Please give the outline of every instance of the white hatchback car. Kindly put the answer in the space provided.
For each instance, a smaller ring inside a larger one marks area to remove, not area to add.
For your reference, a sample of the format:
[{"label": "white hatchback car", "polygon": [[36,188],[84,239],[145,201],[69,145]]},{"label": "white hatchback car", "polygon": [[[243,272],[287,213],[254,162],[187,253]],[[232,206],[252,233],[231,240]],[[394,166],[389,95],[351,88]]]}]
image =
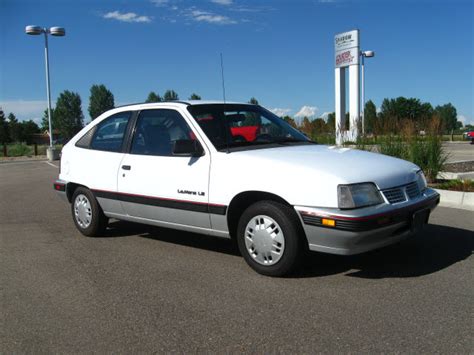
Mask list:
[{"label": "white hatchback car", "polygon": [[149,224],[221,237],[236,239],[241,253],[249,265],[259,273],[276,276],[287,274],[296,268],[305,249],[336,254],[355,254],[392,244],[410,235],[427,223],[431,211],[439,202],[439,194],[427,187],[425,177],[419,167],[409,162],[375,153],[316,144],[277,116],[260,106],[246,104],[197,101],[139,104],[116,108],[103,114],[78,133],[62,150],[59,178],[53,187],[70,202],[74,223],[83,235],[94,236],[104,233],[109,218]]}]

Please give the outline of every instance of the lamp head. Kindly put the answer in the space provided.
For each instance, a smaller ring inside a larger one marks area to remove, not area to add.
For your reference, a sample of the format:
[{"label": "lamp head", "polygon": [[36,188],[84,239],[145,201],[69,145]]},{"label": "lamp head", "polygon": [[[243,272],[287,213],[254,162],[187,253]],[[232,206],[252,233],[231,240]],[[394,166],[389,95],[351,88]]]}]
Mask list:
[{"label": "lamp head", "polygon": [[49,33],[54,36],[65,36],[66,32],[64,28],[62,27],[52,27],[49,29]]},{"label": "lamp head", "polygon": [[45,31],[40,26],[30,25],[28,26],[26,26],[25,31],[26,34],[31,35],[39,35],[43,33]]}]

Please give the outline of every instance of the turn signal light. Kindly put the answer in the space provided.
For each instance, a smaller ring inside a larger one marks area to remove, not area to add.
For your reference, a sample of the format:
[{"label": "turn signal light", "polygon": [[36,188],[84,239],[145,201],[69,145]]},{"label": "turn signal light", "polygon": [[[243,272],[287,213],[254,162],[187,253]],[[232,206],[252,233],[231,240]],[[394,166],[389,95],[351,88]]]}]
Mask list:
[{"label": "turn signal light", "polygon": [[331,227],[335,227],[335,220],[332,219],[322,218],[322,225]]}]

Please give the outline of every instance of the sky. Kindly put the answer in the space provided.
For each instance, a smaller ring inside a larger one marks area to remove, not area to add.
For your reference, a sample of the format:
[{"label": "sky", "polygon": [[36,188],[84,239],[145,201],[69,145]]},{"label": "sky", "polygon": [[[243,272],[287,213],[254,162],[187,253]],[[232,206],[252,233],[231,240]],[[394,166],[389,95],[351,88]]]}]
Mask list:
[{"label": "sky", "polygon": [[103,84],[114,93],[116,105],[143,102],[152,90],[162,95],[166,89],[173,89],[185,100],[194,92],[206,99],[222,100],[220,52],[223,56],[226,97],[228,101],[246,101],[255,96],[260,104],[280,115],[323,117],[334,110],[334,34],[354,29],[360,29],[361,50],[375,50],[375,57],[366,60],[366,100],[371,99],[379,108],[383,99],[401,96],[418,98],[435,106],[451,102],[457,109],[459,121],[474,124],[474,67],[473,1],[463,0],[430,1],[402,0],[279,0],[275,1],[221,0],[192,1],[182,0],[94,0],[0,0],[0,105],[6,113],[13,112],[20,120],[31,119],[40,122],[46,103],[44,56],[44,39],[39,36],[27,36],[24,31],[25,25],[62,26],[66,28],[66,37],[49,37],[50,71],[53,104],[61,91],[68,90],[80,93],[85,122],[89,121],[88,109],[90,88],[93,84]]}]

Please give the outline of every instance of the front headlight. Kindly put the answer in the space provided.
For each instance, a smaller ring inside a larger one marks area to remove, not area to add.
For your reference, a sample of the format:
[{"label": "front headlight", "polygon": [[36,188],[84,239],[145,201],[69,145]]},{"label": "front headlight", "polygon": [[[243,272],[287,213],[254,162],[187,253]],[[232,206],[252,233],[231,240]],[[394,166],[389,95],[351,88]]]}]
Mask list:
[{"label": "front headlight", "polygon": [[419,170],[417,173],[417,183],[421,194],[427,187],[427,181],[425,176],[422,170]]},{"label": "front headlight", "polygon": [[359,183],[361,184],[338,185],[338,202],[339,208],[344,209],[348,209],[357,208],[376,205],[384,202],[375,184],[371,183]]}]

